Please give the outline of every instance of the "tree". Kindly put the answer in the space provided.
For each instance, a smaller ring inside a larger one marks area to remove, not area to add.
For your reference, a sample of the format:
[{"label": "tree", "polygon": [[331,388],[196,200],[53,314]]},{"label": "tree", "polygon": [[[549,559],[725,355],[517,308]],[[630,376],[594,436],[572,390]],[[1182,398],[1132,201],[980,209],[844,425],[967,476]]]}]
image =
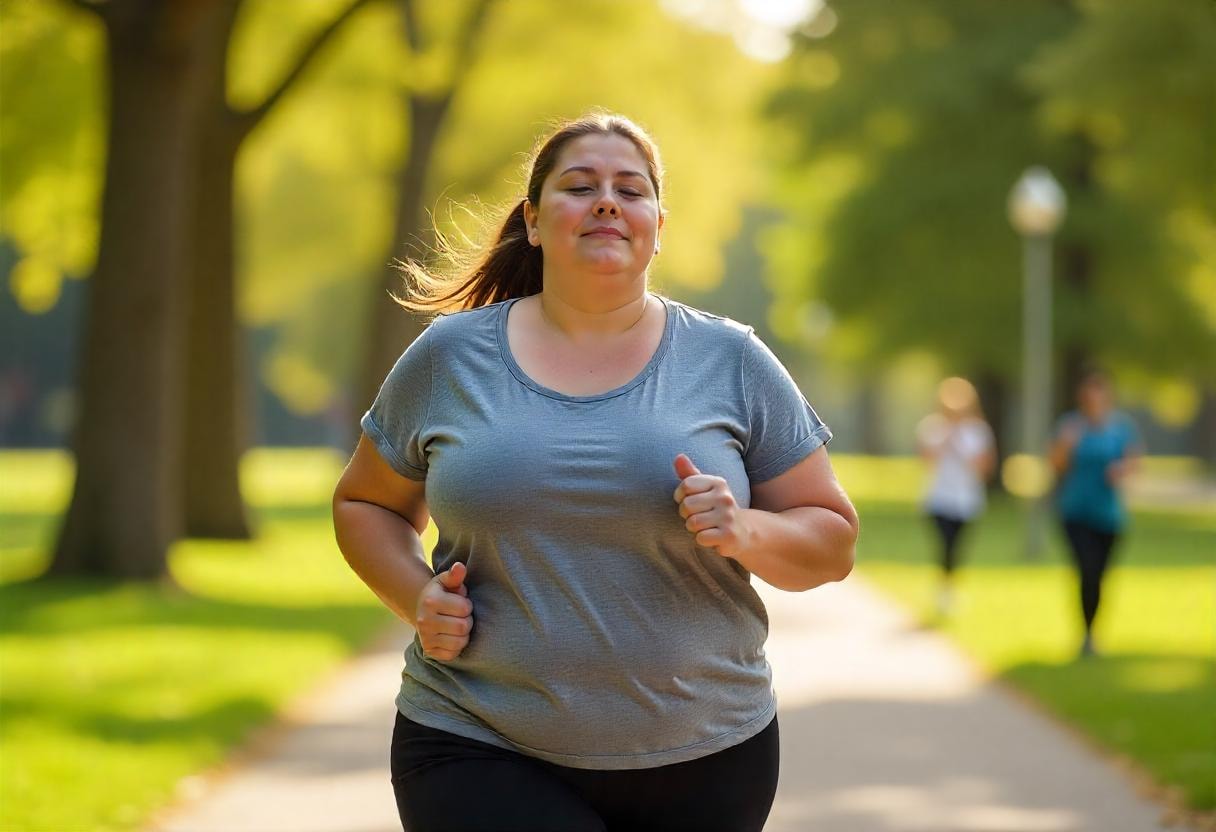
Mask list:
[{"label": "tree", "polygon": [[[805,301],[811,291],[824,300],[840,324],[838,353],[871,368],[912,349],[930,352],[949,370],[977,377],[983,389],[1016,381],[1020,351],[1020,261],[1017,241],[1004,216],[1005,196],[1023,167],[1045,162],[1063,178],[1070,192],[1070,214],[1059,240],[1056,342],[1062,365],[1073,374],[1082,357],[1116,357],[1160,373],[1203,343],[1203,328],[1168,275],[1175,256],[1151,207],[1109,190],[1094,176],[1101,159],[1085,135],[1041,121],[1042,98],[1023,76],[1038,54],[1084,25],[1075,12],[1063,4],[1046,2],[1005,5],[926,2],[896,5],[860,0],[838,4],[839,23],[828,37],[799,39],[786,85],[770,108],[781,123],[797,131],[788,165],[804,188],[815,188],[814,176],[823,177],[833,197],[826,201],[786,192],[798,219],[813,215],[818,221],[803,249],[811,266],[787,286],[788,297]],[[1146,275],[1155,291],[1144,294]]]},{"label": "tree", "polygon": [[239,486],[239,460],[249,443],[248,365],[237,315],[234,231],[235,180],[237,157],[245,141],[307,74],[332,38],[368,0],[351,0],[309,39],[292,65],[261,100],[241,105],[232,104],[229,53],[233,27],[243,7],[241,0],[229,0],[223,6],[220,24],[207,44],[197,162],[198,191],[190,226],[188,345],[186,353],[186,394],[180,474],[184,500],[185,534],[190,536],[239,539],[249,537],[249,524]]},{"label": "tree", "polygon": [[219,24],[223,3],[213,0],[189,2],[117,0],[97,5],[77,0],[75,6],[97,16],[105,30],[110,113],[98,256],[91,282],[80,369],[78,417],[74,442],[77,470],[72,497],[53,555],[51,574],[97,574],[150,579],[165,576],[167,549],[180,531],[179,464],[183,340],[184,252],[187,207],[193,197],[203,44]]},{"label": "tree", "polygon": [[[1196,387],[1193,450],[1216,465],[1216,368],[1208,358],[1216,349],[1216,143],[1216,6],[1206,0],[1180,0],[1166,4],[1142,2],[1088,2],[1080,4],[1081,22],[1062,41],[1040,52],[1025,74],[1042,99],[1042,117],[1053,129],[1084,136],[1096,152],[1095,175],[1103,190],[1150,207],[1169,257],[1152,276],[1153,295],[1163,282],[1179,303],[1166,310],[1156,329],[1166,331],[1179,319],[1199,330],[1198,347],[1186,339],[1182,350],[1171,349],[1174,338],[1161,339],[1151,352],[1168,359],[1165,382],[1187,380]],[[1124,339],[1126,327],[1142,327],[1148,313],[1137,305],[1124,326],[1091,334],[1106,352],[1126,363],[1136,361],[1133,353],[1143,349],[1143,339]]]}]

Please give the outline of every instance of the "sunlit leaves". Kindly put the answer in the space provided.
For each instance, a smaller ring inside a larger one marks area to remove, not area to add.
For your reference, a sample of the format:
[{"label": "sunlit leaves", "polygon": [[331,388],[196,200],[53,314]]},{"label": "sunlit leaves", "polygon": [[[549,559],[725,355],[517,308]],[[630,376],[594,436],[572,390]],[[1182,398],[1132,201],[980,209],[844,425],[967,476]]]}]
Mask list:
[{"label": "sunlit leaves", "polygon": [[96,252],[104,136],[102,117],[104,101],[103,35],[92,16],[70,13],[66,4],[13,0],[0,4],[0,164],[0,232],[28,254],[37,258],[38,280],[27,275],[18,282],[28,301],[35,286],[43,299],[56,279],[47,277],[50,270],[80,276],[91,268]]}]

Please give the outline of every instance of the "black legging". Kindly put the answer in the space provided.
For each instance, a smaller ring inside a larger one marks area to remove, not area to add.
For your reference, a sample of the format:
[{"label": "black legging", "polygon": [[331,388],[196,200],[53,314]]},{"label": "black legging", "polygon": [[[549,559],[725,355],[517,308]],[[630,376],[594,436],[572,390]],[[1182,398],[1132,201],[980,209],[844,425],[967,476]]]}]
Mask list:
[{"label": "black legging", "polygon": [[392,783],[405,832],[648,832],[761,832],[776,792],[779,762],[779,737],[776,717],[761,733],[738,745],[692,761],[648,769],[591,770],[563,767],[421,725],[398,714],[393,734],[391,757]]},{"label": "black legging", "polygon": [[941,540],[940,558],[943,572],[948,576],[952,574],[957,565],[957,551],[960,534],[966,525],[965,521],[939,514],[933,513],[931,517],[939,533]]},{"label": "black legging", "polygon": [[1090,632],[1099,607],[1102,581],[1118,537],[1115,533],[1094,528],[1081,522],[1065,520],[1063,524],[1070,547],[1072,557],[1080,578],[1080,597],[1086,632]]}]

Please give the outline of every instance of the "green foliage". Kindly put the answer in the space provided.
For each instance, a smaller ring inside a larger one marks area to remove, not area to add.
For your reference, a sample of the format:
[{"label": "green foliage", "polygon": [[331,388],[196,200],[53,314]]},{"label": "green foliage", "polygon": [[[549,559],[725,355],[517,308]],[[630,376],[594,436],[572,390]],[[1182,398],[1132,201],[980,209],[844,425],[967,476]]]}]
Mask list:
[{"label": "green foliage", "polygon": [[26,311],[37,314],[53,307],[58,298],[60,281],[67,275],[79,277],[87,273],[96,254],[104,140],[102,117],[105,105],[103,54],[104,39],[99,25],[91,16],[71,13],[66,4],[32,0],[8,0],[0,5],[0,168],[0,234],[14,241],[23,255],[7,287]]},{"label": "green foliage", "polygon": [[[789,309],[816,299],[830,307],[839,326],[832,339],[833,355],[874,368],[909,350],[928,350],[956,372],[1015,375],[1020,357],[1021,247],[1005,216],[1005,198],[1021,171],[1031,163],[1048,163],[1070,190],[1069,216],[1060,236],[1061,248],[1086,249],[1093,272],[1084,290],[1068,280],[1063,258],[1057,270],[1057,347],[1080,345],[1093,355],[1156,374],[1201,373],[1203,356],[1216,349],[1215,317],[1195,300],[1213,301],[1196,276],[1198,250],[1213,243],[1189,205],[1212,193],[1210,137],[1212,107],[1199,94],[1212,77],[1208,34],[1191,34],[1180,52],[1165,45],[1181,25],[1205,29],[1210,10],[1186,3],[1168,11],[1150,2],[1088,4],[1082,14],[1058,3],[989,4],[927,0],[902,4],[849,0],[834,5],[840,21],[831,35],[801,38],[769,110],[788,137],[783,154],[789,185],[779,195],[791,211],[790,230],[774,234],[773,264],[788,275],[775,287]],[[1169,202],[1170,214],[1133,188],[1114,188],[1115,172],[1133,169],[1124,179],[1204,182]],[[1159,89],[1168,89],[1146,119],[1135,103]],[[1134,18],[1174,17],[1173,22],[1138,25]],[[1128,90],[1117,89],[1131,74],[1138,77]],[[1169,61],[1151,58],[1170,48]],[[1207,155],[1189,149],[1202,141]]]},{"label": "green foliage", "polygon": [[[1100,248],[1116,262],[1139,259],[1146,268],[1123,269],[1124,286],[1118,297],[1104,296],[1107,307],[1094,320],[1117,320],[1121,312],[1133,337],[1124,339],[1121,329],[1094,327],[1091,339],[1128,363],[1138,363],[1130,353],[1152,342],[1152,356],[1167,360],[1176,370],[1213,383],[1216,373],[1207,357],[1216,347],[1216,6],[1206,0],[1179,0],[1167,4],[1089,0],[1080,4],[1082,19],[1067,37],[1043,50],[1023,73],[1042,100],[1039,119],[1051,132],[1080,134],[1100,151],[1094,174],[1110,200],[1138,206],[1141,214],[1109,225]],[[1149,258],[1136,258],[1140,225],[1151,228],[1156,248]],[[1143,297],[1147,285],[1152,303],[1120,303],[1128,297]]]}]

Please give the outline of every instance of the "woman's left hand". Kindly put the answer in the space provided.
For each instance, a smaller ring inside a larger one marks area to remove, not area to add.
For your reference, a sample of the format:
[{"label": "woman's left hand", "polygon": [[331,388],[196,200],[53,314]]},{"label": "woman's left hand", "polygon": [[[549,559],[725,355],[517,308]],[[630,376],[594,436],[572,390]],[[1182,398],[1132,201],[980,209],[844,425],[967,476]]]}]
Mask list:
[{"label": "woman's left hand", "polygon": [[679,454],[674,461],[675,473],[682,480],[673,495],[689,532],[693,533],[697,544],[715,549],[722,556],[733,557],[746,550],[750,539],[750,530],[747,525],[744,510],[737,503],[725,478],[701,473],[686,454]]}]

